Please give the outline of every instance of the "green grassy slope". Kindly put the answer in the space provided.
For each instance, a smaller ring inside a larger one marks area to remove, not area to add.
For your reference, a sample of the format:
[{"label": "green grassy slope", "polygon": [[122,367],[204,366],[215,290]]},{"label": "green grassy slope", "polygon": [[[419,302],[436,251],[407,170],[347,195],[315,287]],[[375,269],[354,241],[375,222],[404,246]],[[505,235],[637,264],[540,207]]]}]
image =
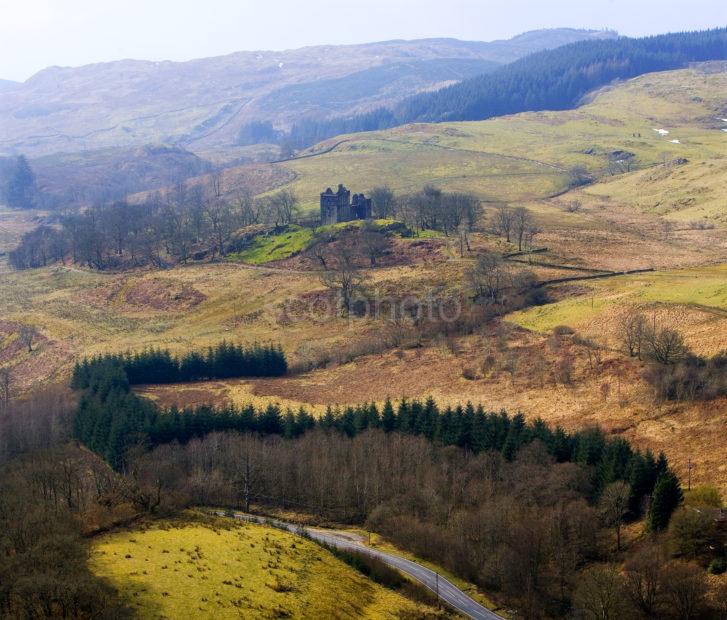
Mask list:
[{"label": "green grassy slope", "polygon": [[[321,151],[337,144],[331,152],[285,163],[297,176],[291,185],[301,197],[307,209],[315,209],[318,193],[327,186],[343,181],[355,191],[365,190],[376,184],[387,183],[396,191],[409,191],[429,182],[444,188],[473,191],[485,200],[526,201],[547,196],[567,188],[567,169],[580,164],[598,175],[607,175],[609,157],[616,151],[632,152],[639,168],[678,158],[693,160],[724,158],[727,123],[722,122],[724,101],[720,94],[727,91],[727,72],[722,65],[712,64],[708,67],[646,75],[601,91],[586,105],[570,111],[530,113],[476,122],[407,125],[390,130],[337,137],[314,148]],[[667,130],[668,134],[660,134],[657,129]]]},{"label": "green grassy slope", "polygon": [[251,524],[230,524],[217,520],[210,522],[162,522],[143,529],[117,532],[98,539],[94,544],[91,563],[96,573],[109,579],[131,601],[139,618],[330,618],[334,617],[391,619],[400,618],[402,614],[419,617],[428,610],[369,580],[315,544],[278,530]]}]

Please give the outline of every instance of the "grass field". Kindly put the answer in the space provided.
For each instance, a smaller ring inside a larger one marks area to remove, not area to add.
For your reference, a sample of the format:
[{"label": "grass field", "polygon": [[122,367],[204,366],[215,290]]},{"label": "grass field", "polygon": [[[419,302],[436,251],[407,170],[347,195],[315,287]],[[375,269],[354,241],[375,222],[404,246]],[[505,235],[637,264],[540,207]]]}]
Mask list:
[{"label": "grass field", "polygon": [[568,297],[556,303],[531,308],[510,315],[510,320],[524,328],[546,334],[559,325],[567,325],[611,347],[618,347],[618,319],[630,306],[639,309],[659,323],[678,328],[686,333],[688,341],[697,352],[712,355],[727,347],[727,265],[676,271],[663,271],[599,280],[587,281],[581,294]]},{"label": "grass field", "polygon": [[[12,273],[3,276],[0,303],[0,360],[17,363],[14,375],[16,389],[21,390],[52,380],[65,381],[74,360],[82,356],[114,351],[139,350],[149,346],[162,346],[176,352],[205,348],[225,339],[243,343],[275,341],[282,345],[292,360],[306,356],[311,349],[333,350],[353,340],[370,338],[380,331],[381,326],[374,318],[350,321],[337,316],[334,301],[329,301],[318,274],[249,267],[229,263],[195,265],[163,271],[141,271],[118,274],[104,274],[63,266]],[[439,274],[429,267],[380,269],[370,275],[371,286],[400,293],[421,290],[429,280],[440,284],[447,278],[447,270]],[[32,354],[17,347],[17,336],[21,325],[33,325],[39,333]]]},{"label": "grass field", "polygon": [[372,582],[315,544],[282,531],[258,525],[232,523],[220,519],[212,521],[154,523],[141,529],[116,532],[97,539],[93,545],[91,565],[96,574],[106,577],[128,598],[141,618],[364,618],[384,618],[421,617],[428,609]]},{"label": "grass field", "polygon": [[253,239],[249,247],[239,252],[228,255],[228,259],[233,261],[237,260],[252,264],[260,264],[285,259],[305,249],[313,238],[313,229],[290,225],[283,233],[257,236]]},{"label": "grass field", "polygon": [[708,159],[677,165],[643,170],[610,178],[583,190],[584,194],[613,203],[627,205],[634,210],[649,213],[656,213],[680,225],[687,223],[705,221],[721,226],[727,225],[727,198],[724,191],[727,186],[727,159]]},{"label": "grass field", "polygon": [[[722,159],[727,135],[721,131],[725,124],[717,118],[724,103],[718,94],[727,90],[727,71],[707,71],[695,68],[642,76],[603,90],[587,105],[568,111],[528,113],[476,122],[408,125],[385,131],[337,137],[314,148],[320,150],[338,144],[330,153],[283,164],[297,175],[290,185],[300,195],[307,209],[315,209],[317,196],[321,189],[343,180],[356,191],[369,189],[373,185],[387,183],[396,191],[412,191],[428,182],[447,189],[473,191],[484,200],[517,202],[542,198],[567,188],[566,169],[580,164],[599,174],[605,174],[611,154],[622,150],[633,154],[637,167],[650,166],[670,159],[683,158],[696,161]],[[655,129],[664,129],[668,134],[660,134]]]}]

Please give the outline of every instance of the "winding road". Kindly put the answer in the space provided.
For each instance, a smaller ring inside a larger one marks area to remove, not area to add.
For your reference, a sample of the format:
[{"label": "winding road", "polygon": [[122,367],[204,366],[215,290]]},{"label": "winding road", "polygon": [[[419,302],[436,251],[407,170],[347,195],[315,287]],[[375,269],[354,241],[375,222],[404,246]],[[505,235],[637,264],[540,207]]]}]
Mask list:
[{"label": "winding road", "polygon": [[[502,620],[502,617],[478,603],[446,579],[427,567],[399,556],[368,547],[341,532],[297,525],[282,521],[236,512],[232,514],[237,520],[269,525],[308,537],[320,543],[346,551],[354,551],[371,556],[404,573],[439,595],[442,600],[462,614],[475,620]],[[219,516],[230,516],[230,513],[214,512]]]}]

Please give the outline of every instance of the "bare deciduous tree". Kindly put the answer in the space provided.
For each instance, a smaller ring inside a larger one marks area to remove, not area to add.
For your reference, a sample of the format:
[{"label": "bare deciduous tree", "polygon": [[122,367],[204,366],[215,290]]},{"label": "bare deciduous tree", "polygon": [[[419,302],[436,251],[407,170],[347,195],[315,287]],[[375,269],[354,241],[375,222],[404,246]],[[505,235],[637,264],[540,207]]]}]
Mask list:
[{"label": "bare deciduous tree", "polygon": [[703,569],[696,564],[677,561],[673,561],[663,569],[662,574],[663,592],[669,608],[673,610],[676,617],[688,619],[699,617],[705,605],[707,586]]},{"label": "bare deciduous tree", "polygon": [[621,324],[621,338],[625,349],[630,357],[637,357],[641,359],[643,341],[646,332],[647,324],[645,316],[636,310],[630,309],[624,317]]},{"label": "bare deciduous tree", "polygon": [[386,185],[375,187],[369,191],[369,196],[372,200],[373,206],[373,211],[377,218],[387,219],[395,214],[396,210],[396,198],[393,191]]},{"label": "bare deciduous tree", "polygon": [[390,238],[373,222],[367,221],[363,225],[358,238],[362,251],[369,259],[371,267],[375,267],[377,259],[385,255],[391,248],[392,243]]},{"label": "bare deciduous tree", "polygon": [[352,244],[338,243],[330,256],[335,264],[321,275],[321,283],[339,294],[339,311],[343,316],[347,316],[353,308],[353,304],[357,295],[362,289],[366,278],[357,264],[357,250]]},{"label": "bare deciduous tree", "polygon": [[335,237],[333,233],[325,228],[322,228],[315,231],[309,247],[312,254],[319,262],[324,270],[328,270],[328,264],[327,260],[331,245],[335,241]]},{"label": "bare deciduous tree", "polygon": [[588,568],[580,574],[574,597],[574,606],[580,618],[596,620],[618,620],[624,617],[625,609],[622,584],[622,580],[616,565],[602,565]]},{"label": "bare deciduous tree", "polygon": [[575,213],[580,211],[582,207],[582,201],[575,199],[574,200],[568,201],[565,205],[565,210],[571,213]]},{"label": "bare deciduous tree", "polygon": [[229,240],[231,233],[234,232],[236,222],[229,204],[224,201],[220,198],[211,197],[207,202],[205,212],[210,224],[214,242],[214,249],[220,256],[224,256],[226,244]]},{"label": "bare deciduous tree", "polygon": [[511,242],[511,237],[513,226],[513,217],[514,217],[512,209],[507,205],[503,204],[496,208],[493,220],[493,225],[496,232],[505,238],[507,242]]},{"label": "bare deciduous tree", "polygon": [[235,191],[235,197],[234,202],[240,221],[240,226],[249,226],[259,223],[260,219],[260,215],[259,202],[255,201],[251,192],[245,187],[238,187]]},{"label": "bare deciduous tree", "polygon": [[657,611],[658,599],[661,588],[661,571],[665,563],[665,555],[658,545],[652,543],[638,549],[632,557],[627,560],[624,567],[625,591],[632,604],[646,617],[654,617]]},{"label": "bare deciduous tree", "polygon": [[271,205],[275,212],[276,225],[289,225],[297,214],[299,207],[299,201],[297,196],[291,189],[285,189],[278,192],[271,197]]},{"label": "bare deciduous tree", "polygon": [[33,343],[35,338],[37,334],[36,330],[31,326],[25,325],[20,328],[19,337],[21,343],[26,347],[28,352],[33,352]]},{"label": "bare deciduous tree", "polygon": [[480,256],[474,266],[466,272],[466,278],[473,294],[473,298],[476,302],[486,304],[496,304],[502,301],[503,292],[510,282],[510,275],[500,255],[493,253],[488,253]]},{"label": "bare deciduous tree", "polygon": [[644,338],[645,352],[648,359],[662,365],[672,365],[687,356],[689,352],[681,333],[673,329],[666,328],[662,329],[654,328],[650,328],[646,330]]},{"label": "bare deciduous tree", "polygon": [[621,528],[623,523],[623,519],[628,512],[631,493],[631,489],[630,485],[622,481],[617,481],[606,486],[602,494],[599,505],[602,518],[605,524],[609,527],[613,527],[615,532],[617,541],[616,550],[620,552],[621,546]]},{"label": "bare deciduous tree", "polygon": [[512,222],[514,233],[518,243],[518,251],[522,251],[524,242],[526,241],[527,234],[533,226],[532,217],[529,211],[523,207],[517,207],[512,213]]}]

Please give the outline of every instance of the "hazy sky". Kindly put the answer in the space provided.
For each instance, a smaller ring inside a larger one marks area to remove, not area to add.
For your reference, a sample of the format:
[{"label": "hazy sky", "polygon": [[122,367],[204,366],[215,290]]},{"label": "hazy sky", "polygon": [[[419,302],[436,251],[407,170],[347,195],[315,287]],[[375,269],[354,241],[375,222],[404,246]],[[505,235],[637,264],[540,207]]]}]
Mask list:
[{"label": "hazy sky", "polygon": [[727,4],[726,0],[501,0],[204,0],[193,2],[186,0],[0,0],[0,78],[22,80],[49,65],[73,66],[123,58],[184,60],[244,50],[293,48],[307,45],[369,42],[396,38],[451,37],[474,40],[506,38],[527,30],[561,26],[615,29],[631,36],[727,25]]}]

